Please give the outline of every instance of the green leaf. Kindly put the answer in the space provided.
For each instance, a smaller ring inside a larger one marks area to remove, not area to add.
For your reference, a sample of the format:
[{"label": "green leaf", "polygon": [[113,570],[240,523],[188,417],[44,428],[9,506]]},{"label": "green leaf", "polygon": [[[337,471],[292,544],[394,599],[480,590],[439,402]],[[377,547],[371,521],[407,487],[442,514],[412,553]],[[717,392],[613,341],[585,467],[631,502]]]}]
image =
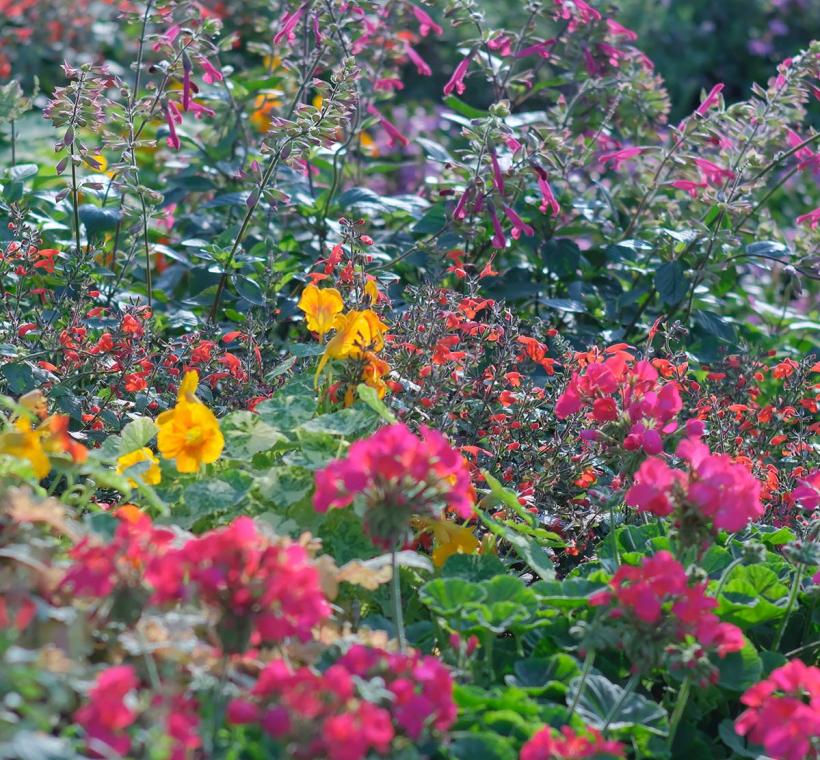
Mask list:
[{"label": "green leaf", "polygon": [[553,563],[543,547],[533,538],[523,535],[507,525],[495,520],[479,509],[478,514],[482,522],[496,535],[502,538],[512,545],[516,553],[535,573],[545,580],[551,580],[555,574]]},{"label": "green leaf", "polygon": [[673,261],[664,264],[658,268],[655,275],[654,282],[655,286],[663,301],[668,305],[672,305],[676,304],[682,300],[688,291],[689,287],[689,283],[685,275],[683,265],[678,261]]},{"label": "green leaf", "polygon": [[505,487],[491,474],[486,470],[481,470],[481,473],[490,489],[491,495],[496,498],[496,503],[501,504],[510,509],[531,525],[535,524],[534,516],[530,513],[521,505],[515,492]]},{"label": "green leaf", "polygon": [[739,692],[744,691],[751,686],[761,680],[763,672],[763,664],[753,645],[749,641],[741,651],[729,653],[723,658],[716,659],[719,675],[718,685],[723,688]]},{"label": "green leaf", "polygon": [[789,591],[786,585],[782,583],[771,569],[762,565],[738,566],[733,570],[729,579],[724,586],[715,611],[722,620],[733,623],[743,628],[778,619],[784,615],[786,601]]},{"label": "green leaf", "polygon": [[16,395],[22,395],[33,389],[36,386],[33,369],[27,364],[21,363],[5,363],[1,370],[11,392]]},{"label": "green leaf", "polygon": [[358,397],[384,420],[390,424],[394,424],[398,421],[395,416],[378,396],[377,391],[373,388],[362,383],[357,386]]},{"label": "green leaf", "polygon": [[518,685],[533,688],[540,688],[552,681],[556,681],[566,685],[581,672],[576,660],[568,654],[560,653],[547,658],[534,658],[516,661],[513,669]]},{"label": "green leaf", "polygon": [[489,732],[473,733],[460,732],[454,734],[454,740],[450,747],[450,756],[456,760],[517,760],[517,754],[508,739],[498,734]]},{"label": "green leaf", "polygon": [[457,113],[470,119],[480,119],[485,118],[489,115],[487,111],[481,110],[471,106],[453,95],[448,95],[443,100],[444,104],[448,106]]},{"label": "green leaf", "polygon": [[455,554],[449,557],[440,572],[442,578],[458,578],[477,582],[507,573],[507,567],[492,553],[485,554]]},{"label": "green leaf", "polygon": [[563,580],[546,580],[535,583],[532,587],[541,599],[541,605],[558,609],[564,609],[583,608],[587,606],[589,597],[594,593],[604,588],[605,584],[578,578],[568,578]]},{"label": "green leaf", "polygon": [[483,587],[460,578],[439,578],[428,582],[419,589],[419,597],[422,602],[435,613],[445,617],[456,615],[467,605],[474,605],[483,601],[486,595],[486,591]]},{"label": "green leaf", "polygon": [[242,503],[247,495],[254,481],[249,474],[236,470],[232,470],[222,475],[221,479],[210,479],[197,482],[187,487],[183,494],[183,500],[189,511],[188,518],[179,517],[180,524],[190,526],[197,520],[203,517],[225,512],[235,514],[240,512]]},{"label": "green leaf", "polygon": [[[668,734],[668,725],[667,714],[662,706],[636,693],[624,695],[625,688],[611,682],[602,675],[589,674],[587,678],[583,691],[578,700],[577,713],[591,726],[602,730],[609,719],[609,729],[614,731],[636,727],[641,727],[662,737]],[[582,679],[579,677],[572,680],[567,696],[568,705],[574,699]]]},{"label": "green leaf", "polygon": [[314,486],[314,474],[309,470],[293,466],[280,465],[269,470],[263,475],[255,479],[256,491],[260,500],[266,505],[278,509],[286,509],[300,502],[310,495]]},{"label": "green leaf", "polygon": [[718,727],[718,732],[721,739],[732,752],[737,756],[747,758],[754,758],[760,760],[765,760],[765,756],[760,752],[753,749],[755,745],[749,745],[744,738],[739,736],[734,729],[734,724],[732,720],[726,719],[721,722]]},{"label": "green leaf", "polygon": [[296,430],[311,433],[323,433],[336,436],[341,436],[347,440],[351,440],[362,437],[373,431],[377,426],[379,419],[375,412],[368,407],[359,406],[339,410],[331,413],[318,416],[300,425]]},{"label": "green leaf", "polygon": [[287,434],[299,425],[309,420],[316,414],[316,396],[311,376],[297,376],[284,385],[272,398],[260,403],[256,408],[256,412],[263,421],[275,428]]},{"label": "green leaf", "polygon": [[219,423],[226,442],[224,457],[242,460],[248,460],[258,453],[272,450],[279,444],[288,440],[280,431],[267,423],[257,415],[248,411],[238,411],[226,415]]},{"label": "green leaf", "polygon": [[132,452],[147,446],[157,433],[158,428],[154,421],[146,417],[141,417],[133,420],[124,426],[119,437],[119,455],[124,455]]}]

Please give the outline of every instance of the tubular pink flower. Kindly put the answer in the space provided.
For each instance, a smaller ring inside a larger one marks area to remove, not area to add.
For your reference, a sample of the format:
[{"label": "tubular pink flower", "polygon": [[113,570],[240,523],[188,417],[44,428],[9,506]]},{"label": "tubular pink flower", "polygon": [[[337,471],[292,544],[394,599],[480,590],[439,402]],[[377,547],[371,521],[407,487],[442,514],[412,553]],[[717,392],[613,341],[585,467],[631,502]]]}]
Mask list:
[{"label": "tubular pink flower", "polygon": [[465,89],[464,79],[467,73],[472,57],[472,53],[459,63],[450,79],[444,86],[443,91],[444,95],[450,95],[454,90],[460,95],[464,93]]},{"label": "tubular pink flower", "polygon": [[295,38],[295,28],[303,16],[307,7],[303,4],[297,10],[292,13],[286,13],[280,20],[280,28],[272,40],[275,45],[279,45],[284,38],[288,43],[292,43]]},{"label": "tubular pink flower", "polygon": [[222,72],[217,69],[207,58],[200,56],[198,62],[203,70],[203,81],[209,84],[213,84],[216,82],[221,81],[224,79]]},{"label": "tubular pink flower", "polygon": [[443,34],[443,28],[435,22],[426,11],[416,5],[412,5],[412,11],[420,26],[419,30],[422,37],[427,37],[431,30],[437,35]]},{"label": "tubular pink flower", "polygon": [[169,135],[167,141],[168,146],[176,150],[179,150],[181,143],[176,131],[175,122],[175,118],[172,112],[172,107],[167,103],[163,106],[169,131]]},{"label": "tubular pink flower", "polygon": [[494,234],[490,244],[497,249],[502,249],[506,247],[506,239],[501,225],[495,210],[491,204],[490,209],[490,213]]},{"label": "tubular pink flower", "polygon": [[503,196],[505,191],[505,186],[502,171],[496,155],[495,151],[491,151],[490,155],[491,165],[492,165],[493,179],[495,186],[499,193]]},{"label": "tubular pink flower", "polygon": [[409,139],[402,134],[395,125],[385,118],[377,108],[370,103],[367,107],[368,113],[377,118],[381,126],[388,135],[391,146],[397,146],[406,147],[409,143]]},{"label": "tubular pink flower", "polygon": [[723,83],[717,83],[710,91],[696,110],[695,114],[704,117],[710,108],[717,103],[719,97],[725,86]]},{"label": "tubular pink flower", "polygon": [[423,59],[411,45],[405,43],[405,50],[408,56],[415,66],[420,76],[431,76],[432,71],[428,64]]},{"label": "tubular pink flower", "polygon": [[534,235],[534,231],[532,227],[524,222],[514,210],[505,204],[503,207],[505,214],[513,226],[512,235],[514,239],[518,239],[522,233],[528,237],[532,237]]}]

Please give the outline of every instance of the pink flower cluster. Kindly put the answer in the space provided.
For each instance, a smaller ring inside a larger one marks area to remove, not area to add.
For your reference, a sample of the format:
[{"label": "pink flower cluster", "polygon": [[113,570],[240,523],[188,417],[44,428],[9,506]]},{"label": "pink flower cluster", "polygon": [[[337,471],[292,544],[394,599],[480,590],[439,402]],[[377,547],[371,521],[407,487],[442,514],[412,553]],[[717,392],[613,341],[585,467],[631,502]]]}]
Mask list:
[{"label": "pink flower cluster", "polygon": [[67,590],[78,596],[103,599],[109,596],[116,587],[139,586],[142,582],[144,570],[154,557],[166,549],[175,536],[170,530],[155,527],[148,516],[136,511],[120,510],[117,516],[120,521],[111,540],[104,545],[87,537],[83,539],[68,553],[73,562],[62,580],[61,589]]},{"label": "pink flower cluster", "polygon": [[[94,686],[89,690],[87,702],[77,710],[74,717],[76,722],[85,731],[87,752],[92,757],[108,758],[114,755],[121,757],[131,754],[133,744],[127,730],[141,717],[134,707],[137,703],[136,692],[140,684],[134,668],[129,665],[111,666],[98,674]],[[154,715],[151,722],[156,722],[156,711],[165,714],[165,733],[169,740],[169,760],[186,760],[202,745],[199,733],[199,719],[196,701],[179,693],[168,698],[156,693],[151,704]]]},{"label": "pink flower cluster", "polygon": [[412,514],[438,515],[443,507],[447,507],[463,520],[473,516],[474,493],[465,459],[438,431],[422,426],[418,438],[402,423],[382,428],[370,437],[352,444],[346,458],[332,461],[316,474],[316,487],[313,503],[316,510],[321,512],[350,505],[358,493],[364,495],[367,507],[365,526],[372,540],[379,545],[392,549],[406,532]]},{"label": "pink flower cluster", "polygon": [[242,635],[243,625],[255,643],[271,643],[293,635],[307,641],[314,626],[330,615],[330,610],[321,588],[319,574],[302,545],[286,542],[272,542],[259,533],[252,518],[240,517],[224,528],[211,531],[155,558],[148,569],[146,579],[155,590],[153,601],[160,603],[181,600],[191,595],[222,613],[218,628],[224,646],[230,651],[242,651],[247,644],[247,637]]},{"label": "pink flower cluster", "polygon": [[795,659],[774,670],[768,678],[754,685],[743,694],[741,701],[748,708],[735,720],[735,729],[737,733],[764,747],[766,754],[776,760],[817,760],[820,756],[818,749],[820,737],[820,668],[805,665],[802,661]]},{"label": "pink flower cluster", "polygon": [[805,476],[798,481],[798,486],[791,491],[790,496],[793,501],[807,511],[813,511],[820,507],[820,469],[816,469]]},{"label": "pink flower cluster", "polygon": [[[646,360],[632,362],[622,354],[616,354],[603,361],[589,364],[584,371],[575,372],[556,403],[555,412],[560,420],[585,410],[588,420],[600,426],[616,423],[622,429],[618,436],[624,448],[631,451],[641,449],[648,454],[658,454],[663,448],[662,434],[670,434],[678,428],[675,418],[682,407],[678,384],[674,381],[660,384],[658,371]],[[590,440],[599,440],[600,430],[587,430],[583,435]],[[607,434],[616,434],[614,427],[606,427]]]},{"label": "pink flower cluster", "polygon": [[676,453],[688,462],[688,471],[674,469],[659,457],[650,457],[642,463],[635,476],[634,485],[626,492],[626,503],[643,512],[647,512],[663,517],[677,511],[682,514],[687,507],[693,508],[705,519],[710,520],[714,528],[735,532],[743,529],[751,521],[760,517],[765,512],[760,499],[761,485],[744,465],[733,461],[728,455],[710,453],[708,446],[693,437],[686,437],[679,443]]},{"label": "pink flower cluster", "polygon": [[640,567],[621,565],[610,582],[610,588],[596,593],[588,600],[591,606],[611,606],[610,617],[614,619],[626,619],[641,627],[657,628],[663,623],[672,623],[675,638],[680,642],[692,637],[705,648],[716,650],[721,657],[744,648],[743,634],[735,625],[721,622],[711,610],[717,606],[717,601],[706,594],[706,583],[690,585],[683,567],[668,551],[661,551],[652,556],[644,558]]},{"label": "pink flower cluster", "polygon": [[[372,751],[387,755],[398,732],[417,742],[426,729],[446,730],[454,722],[456,714],[450,673],[437,658],[415,654],[397,654],[356,644],[341,658],[322,674],[305,666],[295,670],[282,660],[276,660],[265,666],[249,696],[232,700],[227,711],[228,721],[235,725],[258,723],[266,733],[284,745],[299,746],[299,757],[337,760],[360,760]],[[390,695],[381,706],[367,700],[359,691],[360,684],[376,679]]]},{"label": "pink flower cluster", "polygon": [[126,665],[112,666],[100,673],[88,696],[89,701],[77,710],[74,716],[76,723],[83,728],[86,734],[86,743],[90,757],[106,757],[105,748],[109,748],[119,756],[128,755],[131,749],[131,740],[126,730],[138,719],[138,714],[127,702],[128,695],[137,689],[139,683],[133,667]]},{"label": "pink flower cluster", "polygon": [[62,587],[79,596],[105,598],[116,588],[140,588],[146,583],[151,591],[150,604],[197,601],[220,612],[217,630],[227,651],[242,651],[251,639],[254,643],[277,642],[289,636],[308,639],[314,626],[330,615],[330,610],[321,588],[319,574],[303,546],[285,541],[274,542],[259,533],[252,519],[242,516],[227,526],[190,539],[178,547],[171,544],[175,534],[168,530],[154,527],[149,517],[143,514],[125,513],[110,543],[103,545],[85,539],[69,553],[73,561],[63,580]]},{"label": "pink flower cluster", "polygon": [[557,736],[550,727],[545,726],[530,738],[521,749],[520,760],[580,760],[586,758],[624,758],[624,747],[619,741],[605,740],[599,731],[593,728],[588,728],[585,733],[577,733],[568,726],[563,726]]}]

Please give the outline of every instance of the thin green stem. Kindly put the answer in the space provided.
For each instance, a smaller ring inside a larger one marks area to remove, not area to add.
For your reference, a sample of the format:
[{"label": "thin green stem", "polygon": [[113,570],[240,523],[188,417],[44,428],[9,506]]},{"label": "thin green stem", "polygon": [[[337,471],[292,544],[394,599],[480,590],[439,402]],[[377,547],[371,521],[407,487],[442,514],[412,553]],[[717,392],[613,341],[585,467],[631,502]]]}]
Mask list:
[{"label": "thin green stem", "polygon": [[681,719],[685,710],[689,697],[691,686],[691,679],[687,676],[682,683],[677,699],[674,710],[670,719],[669,730],[669,738],[668,738],[670,750],[673,745],[675,736]]},{"label": "thin green stem", "polygon": [[713,598],[718,599],[733,569],[742,563],[742,558],[736,558],[727,566],[722,575],[719,584]]},{"label": "thin green stem", "polygon": [[790,592],[784,617],[782,622],[778,630],[772,645],[772,651],[778,651],[783,636],[786,630],[802,577],[803,567],[801,563],[797,568],[791,586]]},{"label": "thin green stem", "polygon": [[401,584],[398,558],[396,549],[394,548],[391,553],[391,566],[392,570],[391,585],[391,593],[393,609],[393,619],[400,653],[404,651],[406,647],[401,595]]},{"label": "thin green stem", "polygon": [[596,653],[595,650],[590,650],[586,654],[582,668],[580,680],[576,691],[569,708],[567,719],[567,723],[570,722],[586,685],[586,681],[594,663]]}]

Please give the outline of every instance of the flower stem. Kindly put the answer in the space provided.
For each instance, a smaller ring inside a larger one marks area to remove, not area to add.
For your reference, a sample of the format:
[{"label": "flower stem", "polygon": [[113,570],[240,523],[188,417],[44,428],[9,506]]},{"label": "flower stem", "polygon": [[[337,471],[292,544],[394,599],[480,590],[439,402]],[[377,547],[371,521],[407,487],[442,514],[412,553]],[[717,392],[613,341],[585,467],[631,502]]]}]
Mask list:
[{"label": "flower stem", "polygon": [[596,653],[594,649],[587,652],[583,665],[580,680],[575,694],[569,707],[569,711],[566,722],[569,724],[585,687],[587,678],[594,663]]},{"label": "flower stem", "polygon": [[400,575],[397,552],[395,548],[391,551],[391,565],[392,569],[391,588],[391,592],[393,608],[393,619],[400,653],[404,651],[406,646],[402,608]]},{"label": "flower stem", "polygon": [[687,704],[690,692],[691,684],[691,679],[687,676],[682,683],[677,699],[673,713],[670,720],[669,729],[669,735],[668,739],[670,751],[672,747],[676,733],[679,724]]},{"label": "flower stem", "polygon": [[785,613],[783,620],[778,630],[772,645],[772,651],[778,651],[781,641],[787,627],[790,616],[797,594],[802,576],[803,566],[801,563],[798,567],[793,579]]}]

